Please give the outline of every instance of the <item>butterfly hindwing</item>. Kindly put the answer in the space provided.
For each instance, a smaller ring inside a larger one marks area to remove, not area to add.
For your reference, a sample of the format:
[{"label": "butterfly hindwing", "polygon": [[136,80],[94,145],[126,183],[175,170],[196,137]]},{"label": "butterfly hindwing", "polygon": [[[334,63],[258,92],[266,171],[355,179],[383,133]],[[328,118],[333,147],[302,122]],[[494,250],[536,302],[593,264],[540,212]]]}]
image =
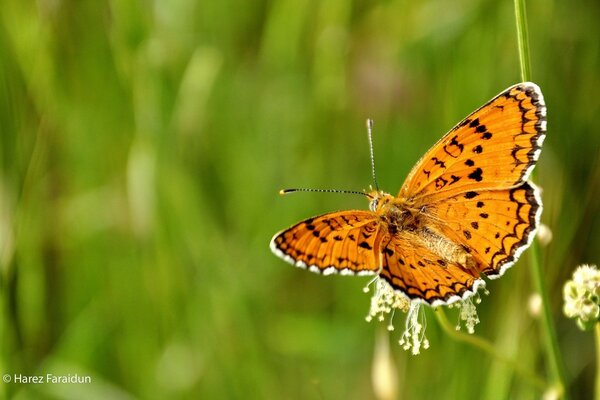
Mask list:
[{"label": "butterfly hindwing", "polygon": [[440,202],[433,204],[429,210],[438,223],[434,224],[442,234],[451,240],[466,247],[476,262],[481,273],[493,278],[500,276],[516,261],[521,253],[531,242],[538,227],[542,209],[539,191],[533,184],[527,182],[518,187],[504,190],[488,191],[473,191],[458,195]]},{"label": "butterfly hindwing", "polygon": [[379,269],[379,260],[381,227],[377,215],[369,211],[354,210],[331,213],[305,220],[275,235],[271,242],[271,249],[279,256],[290,263],[299,267],[306,268],[313,272],[328,274],[334,273],[367,275],[376,273]]},{"label": "butterfly hindwing", "polygon": [[468,266],[468,257],[458,257],[452,252],[441,253],[440,249],[434,252],[433,245],[414,233],[404,232],[393,236],[386,243],[382,252],[383,256],[383,268],[380,274],[393,288],[403,293],[412,300],[417,300],[433,306],[441,304],[448,304],[467,297],[476,291],[478,287],[484,285],[484,281],[480,279],[476,270]]}]

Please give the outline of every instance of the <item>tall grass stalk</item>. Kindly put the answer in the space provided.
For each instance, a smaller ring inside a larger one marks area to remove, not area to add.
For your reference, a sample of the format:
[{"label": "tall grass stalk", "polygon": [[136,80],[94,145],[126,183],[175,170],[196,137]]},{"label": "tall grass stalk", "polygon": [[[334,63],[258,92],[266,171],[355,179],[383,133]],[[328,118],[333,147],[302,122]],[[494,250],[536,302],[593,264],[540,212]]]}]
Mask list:
[{"label": "tall grass stalk", "polygon": [[514,0],[517,34],[518,48],[520,64],[521,78],[522,81],[529,81],[531,78],[531,69],[529,53],[529,45],[526,15],[525,4],[525,0]]},{"label": "tall grass stalk", "polygon": [[[540,261],[539,252],[539,245],[537,241],[534,241],[529,252],[533,278],[536,288],[542,300],[542,317],[543,331],[545,342],[546,354],[553,383],[560,391],[563,399],[568,399],[568,394],[566,390],[565,375],[563,364],[554,327],[549,296]],[[514,0],[515,13],[521,76],[522,81],[530,81],[532,76],[531,72],[525,0]]]}]

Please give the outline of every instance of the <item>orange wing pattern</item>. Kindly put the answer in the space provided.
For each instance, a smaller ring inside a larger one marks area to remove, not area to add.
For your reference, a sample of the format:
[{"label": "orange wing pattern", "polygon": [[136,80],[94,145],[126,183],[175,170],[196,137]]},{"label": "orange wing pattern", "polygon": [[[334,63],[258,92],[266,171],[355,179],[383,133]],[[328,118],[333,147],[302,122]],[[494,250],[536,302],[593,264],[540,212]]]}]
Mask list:
[{"label": "orange wing pattern", "polygon": [[327,274],[338,273],[347,275],[354,274],[365,275],[374,274],[381,268],[379,262],[381,226],[375,213],[367,211],[343,211],[323,215],[305,220],[275,235],[271,242],[271,250],[288,262],[299,267],[308,269],[313,272]]},{"label": "orange wing pattern", "polygon": [[428,203],[453,196],[464,191],[514,187],[527,179],[539,156],[546,131],[546,110],[539,86],[526,82],[515,85],[498,95],[485,105],[464,119],[431,148],[414,167],[400,190],[399,197],[416,198],[422,203]]},{"label": "orange wing pattern", "polygon": [[378,274],[394,288],[411,299],[435,306],[452,303],[470,296],[485,284],[480,275],[495,278],[501,276],[530,244],[539,224],[542,207],[538,189],[526,181],[539,156],[546,131],[546,110],[542,94],[537,84],[526,82],[510,87],[462,121],[434,145],[413,168],[396,197],[377,191],[369,192],[371,211],[345,211],[327,214],[305,220],[275,235],[271,242],[273,252],[293,265],[323,274]]},{"label": "orange wing pattern", "polygon": [[433,225],[440,230],[443,235],[454,242],[462,245],[474,259],[480,272],[491,278],[499,277],[515,262],[523,250],[529,246],[539,223],[542,208],[539,193],[536,187],[529,183],[525,183],[518,187],[506,190],[477,192],[473,191],[465,193],[435,204],[431,210],[431,215],[439,222]]},{"label": "orange wing pattern", "polygon": [[393,288],[402,292],[412,300],[424,302],[433,306],[452,303],[465,298],[477,291],[478,287],[486,285],[476,270],[467,266],[468,262],[466,258],[462,265],[455,259],[449,259],[456,254],[449,253],[442,255],[432,249],[432,244],[427,242],[422,236],[406,231],[393,236],[384,247],[383,252],[384,267],[380,274]]}]

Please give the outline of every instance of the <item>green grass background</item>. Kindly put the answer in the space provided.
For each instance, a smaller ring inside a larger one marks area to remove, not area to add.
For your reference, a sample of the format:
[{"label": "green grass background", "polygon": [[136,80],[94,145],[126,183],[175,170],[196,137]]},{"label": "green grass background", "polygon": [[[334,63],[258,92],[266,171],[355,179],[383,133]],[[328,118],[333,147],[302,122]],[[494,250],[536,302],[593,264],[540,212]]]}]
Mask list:
[{"label": "green grass background", "polygon": [[[42,398],[134,399],[201,398],[374,399],[371,376],[377,322],[365,323],[370,297],[361,291],[366,278],[322,277],[292,268],[272,255],[267,245],[273,233],[303,218],[332,210],[367,207],[363,198],[338,195],[300,194],[282,198],[276,194],[281,187],[367,188],[371,181],[364,120],[375,118],[375,151],[380,187],[395,194],[413,164],[451,125],[520,78],[512,1],[448,1],[244,0],[197,1],[3,0],[0,21],[0,373],[32,375],[67,373],[92,376],[92,385],[29,385],[0,383],[0,396],[19,399]],[[571,2],[533,0],[527,3],[533,78],[542,88],[548,108],[548,133],[535,181],[543,188],[544,220],[555,237],[541,252],[572,398],[591,398],[595,368],[592,334],[581,332],[561,314],[562,285],[579,263],[600,263],[600,24],[600,2],[579,0]],[[444,334],[430,312],[427,332],[432,348],[415,358],[397,346],[403,318],[390,338],[399,394],[402,399],[539,399],[543,393],[501,362]],[[526,310],[533,284],[526,256],[501,279],[488,285],[492,295],[484,297],[476,333],[492,341],[497,349],[542,376],[548,375],[539,321]]]}]

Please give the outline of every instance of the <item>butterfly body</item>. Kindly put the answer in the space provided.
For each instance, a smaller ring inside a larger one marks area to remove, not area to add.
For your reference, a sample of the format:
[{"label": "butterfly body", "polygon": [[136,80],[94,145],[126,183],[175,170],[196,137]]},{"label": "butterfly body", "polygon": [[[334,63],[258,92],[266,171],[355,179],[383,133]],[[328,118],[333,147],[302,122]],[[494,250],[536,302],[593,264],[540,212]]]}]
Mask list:
[{"label": "butterfly body", "polygon": [[540,89],[534,83],[524,82],[508,88],[458,124],[436,143],[415,165],[396,196],[377,190],[365,194],[370,198],[369,210],[340,211],[307,219],[275,235],[271,242],[273,252],[294,265],[324,274],[378,274],[396,290],[412,300],[435,306],[447,304],[469,297],[485,284],[482,275],[492,279],[501,276],[517,259],[533,240],[542,210],[539,190],[527,180],[539,156],[546,131],[546,110]]},{"label": "butterfly body", "polygon": [[395,234],[400,231],[411,230],[417,230],[420,224],[420,216],[421,212],[412,205],[410,200],[402,198],[398,198],[384,192],[378,192],[369,194],[373,196],[369,206],[370,210],[377,214],[379,220],[383,227],[391,234]]},{"label": "butterfly body", "polygon": [[436,226],[441,222],[435,218],[426,204],[420,205],[414,200],[393,196],[384,192],[378,192],[370,204],[370,209],[377,214],[378,223],[382,232],[383,242],[389,243],[395,240],[405,240],[410,237],[409,242],[417,243],[439,255],[441,260],[447,263],[458,263],[471,266],[473,262],[472,257],[466,250],[449,239]]}]

